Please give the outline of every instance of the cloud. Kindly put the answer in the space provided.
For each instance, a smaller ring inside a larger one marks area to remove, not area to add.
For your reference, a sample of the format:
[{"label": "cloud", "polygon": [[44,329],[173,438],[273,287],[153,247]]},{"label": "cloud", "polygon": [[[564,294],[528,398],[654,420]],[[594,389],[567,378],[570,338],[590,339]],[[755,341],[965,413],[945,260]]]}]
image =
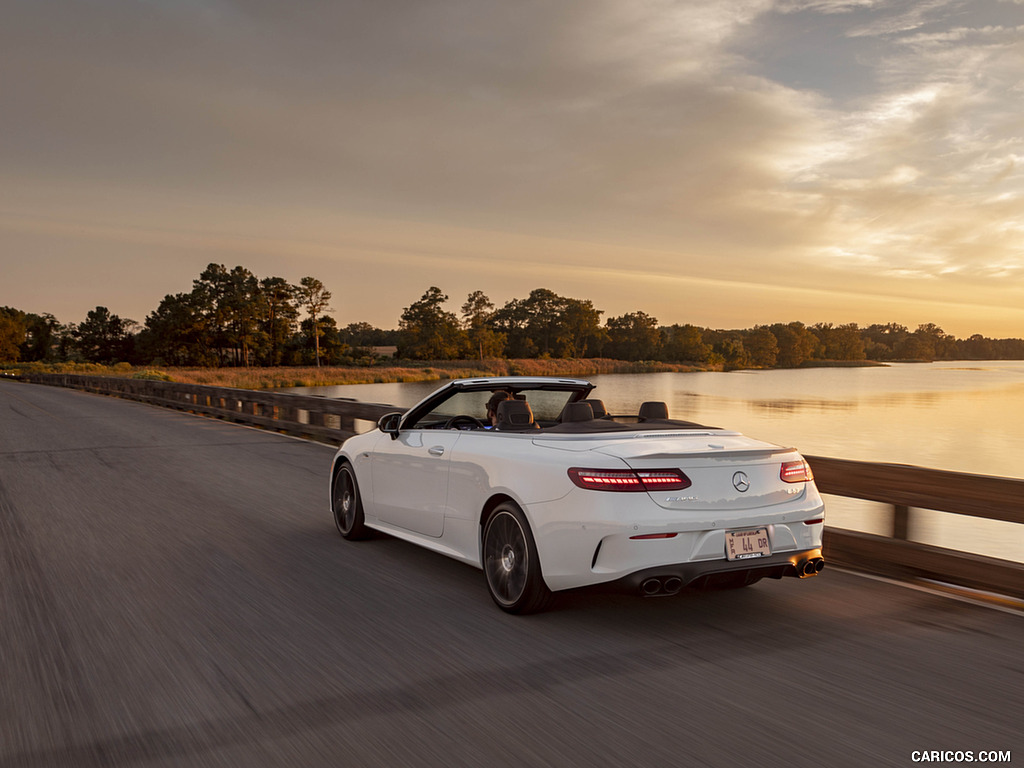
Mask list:
[{"label": "cloud", "polygon": [[[998,302],[1019,281],[1024,155],[1019,123],[1021,41],[1018,4],[950,2],[577,0],[571,2],[451,0],[382,3],[312,2],[220,2],[24,3],[13,6],[0,33],[0,65],[17,75],[0,83],[0,168],[11,195],[0,196],[0,213],[32,221],[88,222],[81,238],[181,250],[185,261],[223,246],[224,259],[241,258],[254,241],[320,268],[341,270],[362,250],[481,275],[516,241],[525,282],[544,265],[564,276],[586,262],[611,274],[631,250],[649,273],[732,283],[742,274],[779,287],[948,298],[1000,284]],[[435,226],[429,249],[391,241],[389,232]],[[74,257],[68,228],[51,234]],[[355,240],[343,229],[364,221]]]},{"label": "cloud", "polygon": [[[1020,260],[1024,242],[1012,222],[1020,220],[1022,178],[1015,162],[1023,147],[1015,107],[1022,47],[1016,27],[999,25],[964,27],[960,4],[923,3],[849,29],[847,35],[891,37],[895,45],[887,46],[871,60],[878,86],[853,104],[819,114],[827,129],[829,154],[786,185],[828,212],[819,229],[820,244],[807,249],[802,256],[808,262],[822,261],[855,275],[863,270],[875,270],[876,275],[950,282],[979,289],[990,284],[993,275],[1011,279],[1015,274],[1003,266]],[[835,243],[842,243],[839,252],[859,254],[858,259],[837,259]],[[960,25],[940,28],[944,10]]]},{"label": "cloud", "polygon": [[944,11],[955,10],[962,4],[962,0],[915,0],[911,2],[879,5],[874,6],[879,12],[870,22],[851,28],[847,34],[852,37],[864,37],[891,36],[916,30],[933,22],[942,16]]}]

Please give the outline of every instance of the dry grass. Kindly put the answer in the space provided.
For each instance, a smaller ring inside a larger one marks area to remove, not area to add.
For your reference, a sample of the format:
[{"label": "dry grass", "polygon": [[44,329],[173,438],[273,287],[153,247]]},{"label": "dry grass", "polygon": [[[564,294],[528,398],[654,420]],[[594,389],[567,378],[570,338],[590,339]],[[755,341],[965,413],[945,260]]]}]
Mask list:
[{"label": "dry grass", "polygon": [[604,359],[487,359],[483,361],[445,361],[430,363],[410,363],[388,367],[350,367],[206,368],[134,368],[125,364],[106,366],[91,364],[14,364],[5,369],[11,372],[27,371],[119,376],[248,389],[273,389],[290,387],[426,381],[487,376],[525,375],[540,376],[583,376],[613,373],[690,372],[702,369],[691,366],[651,362],[633,362]]},{"label": "dry grass", "polygon": [[482,361],[445,361],[431,364],[384,367],[349,367],[240,369],[236,368],[204,369],[163,369],[174,381],[249,389],[269,389],[287,387],[426,381],[487,376],[526,375],[543,376],[581,376],[605,373],[635,373],[639,372],[690,371],[697,370],[688,366],[654,363],[635,363],[602,359],[584,360],[511,360],[493,359]]}]

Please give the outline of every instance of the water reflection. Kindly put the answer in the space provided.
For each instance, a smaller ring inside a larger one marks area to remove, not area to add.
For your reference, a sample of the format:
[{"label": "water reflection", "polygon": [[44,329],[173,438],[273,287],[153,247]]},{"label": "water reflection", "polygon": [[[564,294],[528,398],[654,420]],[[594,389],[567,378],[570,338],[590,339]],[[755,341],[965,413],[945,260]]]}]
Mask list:
[{"label": "water reflection", "polygon": [[825,412],[857,408],[856,403],[825,400],[804,400],[753,401],[749,404],[752,408],[793,414],[803,410],[809,410],[819,412]]}]

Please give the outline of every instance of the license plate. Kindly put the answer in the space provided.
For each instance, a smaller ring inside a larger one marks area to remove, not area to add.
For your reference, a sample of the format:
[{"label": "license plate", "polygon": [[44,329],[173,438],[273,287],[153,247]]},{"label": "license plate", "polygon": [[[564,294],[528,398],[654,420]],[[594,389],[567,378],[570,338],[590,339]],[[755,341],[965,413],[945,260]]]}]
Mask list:
[{"label": "license plate", "polygon": [[763,557],[771,555],[768,532],[765,527],[752,530],[725,532],[727,560],[735,560]]}]

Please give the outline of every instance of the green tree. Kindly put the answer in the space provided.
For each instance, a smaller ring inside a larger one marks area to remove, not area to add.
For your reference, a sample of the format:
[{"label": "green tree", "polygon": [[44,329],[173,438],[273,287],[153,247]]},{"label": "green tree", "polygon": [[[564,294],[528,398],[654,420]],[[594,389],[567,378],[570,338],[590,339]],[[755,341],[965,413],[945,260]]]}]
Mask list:
[{"label": "green tree", "polygon": [[584,358],[593,350],[602,348],[608,339],[607,330],[601,326],[601,317],[602,311],[595,308],[590,300],[584,300],[565,298],[562,302],[559,321],[556,326],[554,341],[556,356],[566,358]]},{"label": "green tree", "polygon": [[533,290],[522,304],[528,318],[527,323],[527,331],[542,356],[551,355],[552,341],[556,338],[564,304],[564,299],[549,289],[539,288]]},{"label": "green tree", "polygon": [[986,339],[989,343],[989,355],[987,359],[1007,359],[1019,360],[1024,359],[1024,339],[1016,338],[1006,338],[1002,339]]},{"label": "green tree", "polygon": [[606,341],[607,334],[600,324],[601,311],[596,309],[591,301],[564,297],[548,289],[539,288],[533,290],[526,299],[512,299],[490,316],[490,323],[495,330],[504,334],[506,340],[505,351],[511,357],[533,357],[542,356],[565,357],[584,357]]},{"label": "green tree", "polygon": [[929,351],[931,355],[930,359],[952,359],[956,357],[958,349],[955,337],[944,332],[942,328],[933,323],[920,324],[912,336],[921,338],[923,348]]},{"label": "green tree", "polygon": [[78,349],[86,361],[107,364],[127,360],[130,355],[131,332],[134,321],[120,318],[101,305],[87,313],[86,319],[77,326],[74,334]]},{"label": "green tree", "polygon": [[26,318],[27,327],[26,340],[22,347],[22,359],[26,361],[42,361],[51,362],[61,359],[59,349],[64,328],[52,314],[46,313],[40,315],[29,313]]},{"label": "green tree", "polygon": [[339,335],[342,341],[354,348],[359,348],[366,354],[371,354],[373,347],[397,346],[397,331],[380,329],[366,322],[357,322],[350,324],[339,330]]},{"label": "green tree", "polygon": [[253,349],[261,345],[262,337],[259,325],[261,297],[259,282],[251,271],[239,265],[229,271],[224,265],[211,263],[193,283],[192,305],[199,311],[203,320],[201,324],[206,335],[206,343],[215,350],[220,364],[250,365]]},{"label": "green tree", "polygon": [[232,344],[229,337],[231,280],[231,274],[223,264],[210,263],[197,279],[193,281],[192,303],[200,315],[201,321],[199,325],[202,329],[204,337],[201,343],[205,343],[217,356],[218,364],[225,365],[230,360]]},{"label": "green tree", "polygon": [[641,311],[637,311],[617,317],[609,318],[606,324],[609,340],[605,347],[605,354],[616,359],[633,361],[638,360],[652,360],[658,358],[660,352],[661,336],[656,318],[652,317]]},{"label": "green tree", "polygon": [[776,366],[782,368],[795,368],[801,366],[804,362],[817,358],[820,343],[817,337],[801,322],[792,322],[788,324],[774,324],[768,328],[776,338],[779,349]]},{"label": "green tree", "polygon": [[262,313],[261,326],[262,333],[268,344],[266,363],[271,366],[278,366],[281,362],[284,349],[290,337],[293,333],[299,312],[296,303],[297,288],[280,277],[267,277],[259,281]]},{"label": "green tree", "polygon": [[894,355],[897,360],[914,361],[934,361],[934,347],[933,340],[921,334],[910,334],[898,343],[894,351]]},{"label": "green tree", "polygon": [[754,367],[763,368],[771,368],[775,366],[778,357],[779,347],[777,339],[767,326],[756,326],[753,330],[749,331],[743,339],[743,345],[748,357],[748,364]]},{"label": "green tree", "polygon": [[503,334],[505,338],[505,351],[508,356],[515,358],[524,358],[537,356],[537,345],[530,335],[529,326],[531,318],[530,312],[524,301],[517,299],[511,299],[501,308],[495,311],[490,319],[495,330]]},{"label": "green tree", "polygon": [[931,361],[944,358],[955,353],[956,343],[954,338],[946,335],[944,331],[933,323],[919,325],[913,333],[907,334],[897,343],[893,350],[894,356],[898,359]]},{"label": "green tree", "polygon": [[819,339],[822,358],[827,360],[850,361],[863,360],[866,356],[866,349],[863,335],[857,324],[853,323],[836,326],[830,323],[820,323],[813,326],[811,330]]},{"label": "green tree", "polygon": [[744,345],[743,333],[739,331],[731,331],[717,330],[706,334],[713,346],[713,352],[711,358],[720,362],[727,369],[735,369],[750,367],[750,359]]},{"label": "green tree", "polygon": [[26,340],[27,329],[26,314],[19,310],[6,306],[0,308],[0,362],[18,362],[21,358],[22,347]]},{"label": "green tree", "polygon": [[907,327],[897,323],[889,323],[884,325],[880,324],[873,324],[862,330],[861,335],[865,345],[866,356],[874,360],[890,360],[894,358],[896,348],[909,334]]},{"label": "green tree", "polygon": [[144,329],[140,336],[140,346],[147,359],[171,365],[187,366],[185,365],[210,366],[218,364],[216,352],[212,345],[203,297],[198,291],[165,296],[156,309],[147,316]]},{"label": "green tree", "polygon": [[468,347],[468,339],[455,314],[442,308],[449,297],[436,287],[430,287],[420,299],[404,309],[401,317],[398,350],[398,357],[414,359],[435,360],[458,359]]},{"label": "green tree", "polygon": [[492,326],[492,320],[494,312],[494,303],[481,291],[477,290],[470,294],[461,308],[463,326],[467,333],[470,343],[477,351],[479,360],[482,361],[485,357],[499,357],[502,353],[505,342],[505,335],[495,330]]},{"label": "green tree", "polygon": [[681,325],[676,324],[661,329],[662,337],[662,358],[667,361],[682,362],[705,363],[709,361],[712,351],[711,345],[705,342],[702,329],[691,324]]},{"label": "green tree", "polygon": [[317,317],[325,311],[332,311],[328,305],[332,297],[332,293],[326,289],[321,281],[315,278],[306,276],[302,278],[297,291],[297,295],[302,306],[307,312],[312,323],[312,331],[316,353],[316,365],[320,368],[320,340],[322,333]]},{"label": "green tree", "polygon": [[74,334],[77,327],[74,323],[68,323],[66,324],[59,324],[55,336],[54,353],[57,360],[65,361],[75,359],[77,352]]},{"label": "green tree", "polygon": [[229,274],[228,291],[225,297],[228,321],[229,339],[235,352],[235,364],[242,363],[247,367],[251,364],[253,351],[263,344],[265,337],[261,324],[261,308],[264,302],[259,282],[252,272],[242,266],[235,266]]},{"label": "green tree", "polygon": [[994,351],[995,347],[992,340],[987,338],[980,334],[974,334],[959,344],[962,357],[973,360],[990,360],[997,357]]},{"label": "green tree", "polygon": [[317,358],[328,365],[337,365],[353,362],[350,356],[351,346],[343,340],[335,319],[329,315],[322,315],[317,320],[315,330],[312,317],[305,318],[299,324],[299,332],[293,336],[288,357],[290,363],[298,365],[312,365]]}]

